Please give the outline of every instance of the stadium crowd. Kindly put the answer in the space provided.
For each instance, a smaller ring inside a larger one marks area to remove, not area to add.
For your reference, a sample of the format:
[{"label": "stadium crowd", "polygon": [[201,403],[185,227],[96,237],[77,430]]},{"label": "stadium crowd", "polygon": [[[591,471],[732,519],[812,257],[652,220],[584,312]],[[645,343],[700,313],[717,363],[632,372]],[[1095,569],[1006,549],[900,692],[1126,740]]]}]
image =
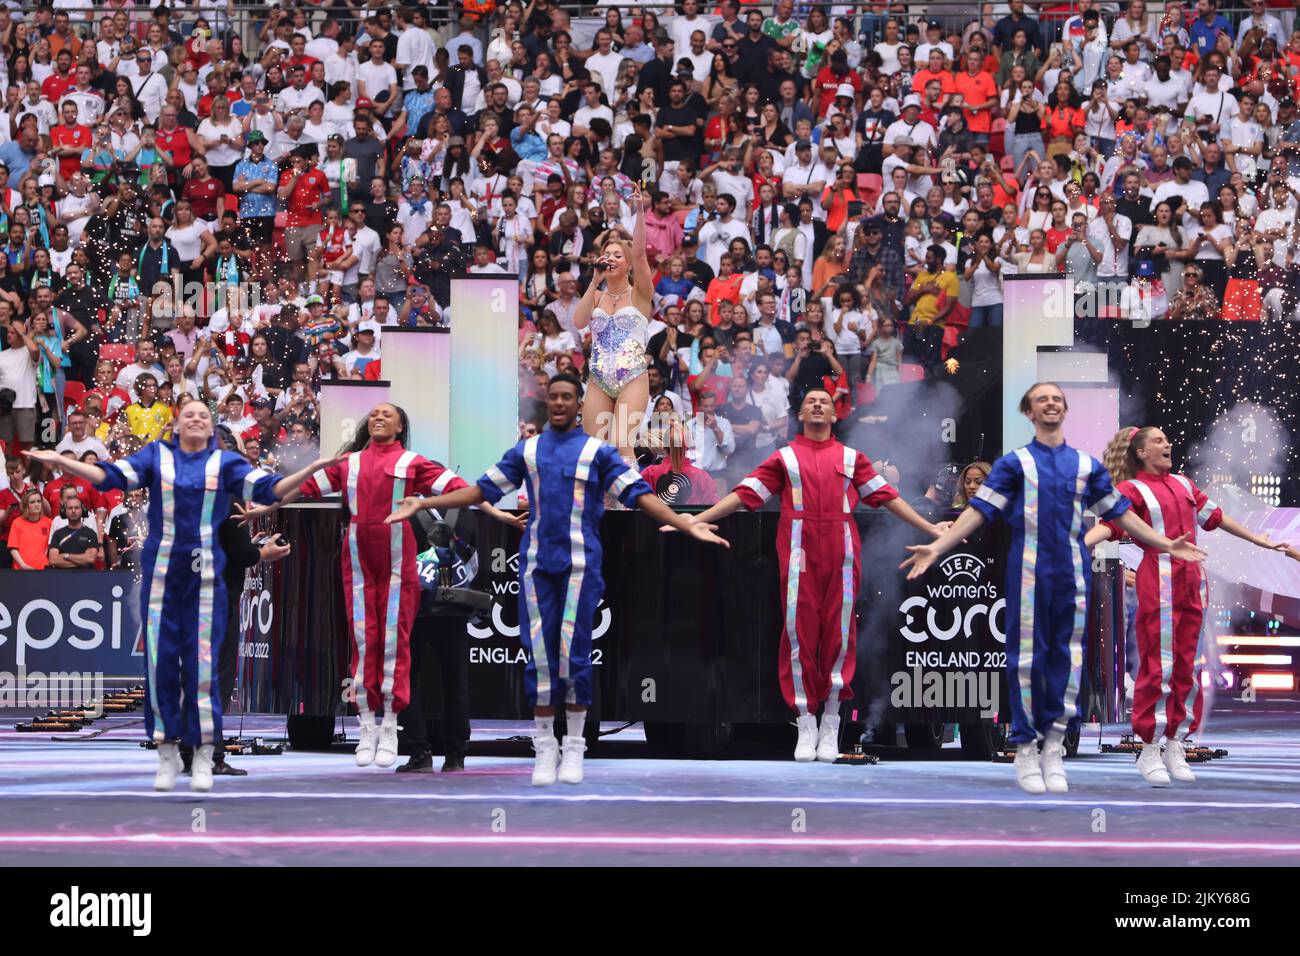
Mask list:
[{"label": "stadium crowd", "polygon": [[450,324],[450,277],[468,271],[519,274],[520,432],[544,427],[544,383],[559,371],[583,374],[592,343],[573,318],[606,235],[632,231],[634,183],[652,191],[646,229],[656,285],[647,352],[653,421],[641,451],[666,496],[703,504],[792,435],[791,409],[811,387],[830,387],[842,421],[865,414],[884,388],[943,372],[944,359],[971,329],[1002,324],[1003,284],[1014,274],[1069,273],[1082,307],[1112,318],[1294,320],[1300,131],[1295,102],[1300,66],[1296,6],[1263,0],[1221,11],[1213,1],[1063,4],[751,4],[728,0],[642,7],[469,0],[454,10],[335,0],[258,7],[217,0],[177,8],[127,0],[0,5],[3,105],[0,111],[0,326],[0,421],[8,488],[0,491],[2,556],[16,568],[121,566],[132,561],[140,502],[107,496],[18,455],[35,444],[83,458],[116,458],[166,434],[180,402],[200,399],[214,408],[224,440],[254,461],[288,470],[317,453],[321,381],[381,378],[385,327]]}]

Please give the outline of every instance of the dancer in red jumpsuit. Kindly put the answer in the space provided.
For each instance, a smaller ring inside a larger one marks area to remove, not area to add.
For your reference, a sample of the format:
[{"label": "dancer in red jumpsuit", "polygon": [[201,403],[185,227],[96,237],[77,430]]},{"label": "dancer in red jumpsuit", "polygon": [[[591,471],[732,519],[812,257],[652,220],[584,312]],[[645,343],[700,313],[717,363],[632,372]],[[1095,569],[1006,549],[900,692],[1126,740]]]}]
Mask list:
[{"label": "dancer in red jumpsuit", "polygon": [[[1172,779],[1189,782],[1195,779],[1186,762],[1184,741],[1200,728],[1203,706],[1202,687],[1196,671],[1209,588],[1201,564],[1179,560],[1143,546],[1144,556],[1136,575],[1138,606],[1136,621],[1139,668],[1134,691],[1133,732],[1144,743],[1136,766],[1146,780],[1155,786],[1167,786]],[[1129,499],[1138,517],[1171,540],[1186,533],[1194,544],[1197,526],[1207,531],[1218,528],[1261,547],[1282,551],[1292,558],[1300,558],[1300,551],[1252,532],[1229,517],[1186,476],[1173,473],[1170,441],[1159,428],[1122,428],[1107,448],[1105,462],[1118,490]],[[1119,539],[1124,532],[1111,522],[1103,522],[1088,532],[1084,542],[1090,546],[1110,538]],[[1159,738],[1166,738],[1162,755]]]},{"label": "dancer in red jumpsuit", "polygon": [[[302,485],[303,497],[342,495],[350,516],[342,558],[343,586],[347,611],[352,621],[351,676],[360,718],[360,742],[356,750],[357,765],[392,766],[397,756],[397,715],[409,704],[409,638],[420,600],[416,540],[408,523],[386,524],[384,520],[404,498],[414,495],[436,495],[467,486],[454,472],[407,449],[410,423],[403,409],[383,402],[371,411],[352,442],[339,453],[347,460],[322,470]],[[375,725],[375,713],[382,712],[382,723]]]},{"label": "dancer in red jumpsuit", "polygon": [[[773,454],[718,503],[697,517],[706,524],[744,507],[751,510],[761,507],[771,496],[780,494],[782,505],[777,544],[785,617],[779,661],[779,679],[785,700],[797,713],[798,740],[795,760],[832,762],[839,757],[839,701],[849,699],[856,662],[856,634],[854,608],[860,577],[860,538],[851,510],[860,502],[885,509],[928,535],[939,536],[945,526],[935,525],[920,516],[873,468],[866,456],[837,442],[830,433],[835,420],[832,394],[820,387],[806,393],[797,416],[804,429],[789,445]],[[825,704],[819,731],[816,713]]]}]

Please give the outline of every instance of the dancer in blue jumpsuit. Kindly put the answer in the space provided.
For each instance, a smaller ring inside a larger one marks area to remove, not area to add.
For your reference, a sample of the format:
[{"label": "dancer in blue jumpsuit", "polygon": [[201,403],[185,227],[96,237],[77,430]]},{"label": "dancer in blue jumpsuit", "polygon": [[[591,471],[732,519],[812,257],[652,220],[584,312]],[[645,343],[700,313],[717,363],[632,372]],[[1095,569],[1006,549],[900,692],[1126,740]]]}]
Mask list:
[{"label": "dancer in blue jumpsuit", "polygon": [[1012,729],[1008,740],[1017,745],[1016,772],[1021,787],[1031,793],[1069,791],[1063,767],[1065,733],[1079,718],[1077,705],[1083,661],[1083,638],[1091,579],[1091,560],[1084,543],[1085,511],[1115,523],[1151,547],[1188,560],[1202,560],[1205,555],[1183,536],[1172,542],[1129,513],[1129,501],[1115,490],[1102,462],[1065,444],[1062,428],[1068,406],[1062,390],[1054,383],[1037,383],[1021,399],[1020,409],[1035,426],[1035,440],[1001,457],[965,511],[947,532],[933,543],[909,547],[913,554],[902,566],[911,568],[909,578],[917,578],[937,559],[988,521],[1003,517],[1013,530],[1007,566],[1006,664]]},{"label": "dancer in blue jumpsuit", "polygon": [[153,442],[126,459],[92,465],[76,461],[47,450],[27,451],[29,458],[55,462],[65,471],[92,482],[98,490],[148,490],[148,533],[142,550],[140,608],[147,663],[145,713],[145,734],[159,745],[159,767],[154,788],[170,791],[181,764],[177,740],[195,748],[191,786],[197,791],[211,788],[214,744],[221,742],[221,702],[215,665],[225,633],[227,605],[222,574],[226,559],[218,538],[218,528],[229,515],[234,497],[270,505],[311,476],[322,464],[318,462],[287,478],[255,468],[239,455],[222,450],[215,439],[210,411],[197,399],[182,406],[173,439]]},{"label": "dancer in blue jumpsuit", "polygon": [[568,723],[558,780],[574,784],[582,781],[583,727],[591,698],[591,636],[596,610],[604,592],[599,524],[605,508],[604,495],[609,491],[625,505],[638,507],[657,521],[667,523],[704,541],[728,546],[709,526],[671,511],[612,446],[586,434],[577,423],[582,387],[575,377],[561,374],[552,379],[548,387],[549,430],[518,443],[473,486],[434,497],[405,499],[388,522],[405,520],[420,508],[445,510],[487,502],[494,503],[517,488],[526,487],[530,509],[519,562],[521,634],[530,651],[525,683],[536,714],[534,785],[548,785],[557,779],[558,750],[552,726],[556,707],[564,706]]}]

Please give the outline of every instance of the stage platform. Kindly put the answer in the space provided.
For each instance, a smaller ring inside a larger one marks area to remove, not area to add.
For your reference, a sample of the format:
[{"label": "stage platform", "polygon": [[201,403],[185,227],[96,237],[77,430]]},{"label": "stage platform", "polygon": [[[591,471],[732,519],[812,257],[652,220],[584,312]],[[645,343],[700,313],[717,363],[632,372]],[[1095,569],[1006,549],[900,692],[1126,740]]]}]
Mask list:
[{"label": "stage platform", "polygon": [[[1139,778],[1130,755],[1100,754],[1096,733],[1084,738],[1079,756],[1067,762],[1072,791],[1064,797],[1030,797],[1016,788],[1011,765],[964,762],[955,746],[928,754],[883,748],[877,766],[799,765],[788,759],[696,761],[650,759],[635,728],[609,739],[587,764],[587,781],[581,786],[530,787],[530,765],[523,724],[477,723],[467,773],[444,776],[355,767],[349,750],[231,758],[249,777],[219,778],[209,795],[192,794],[184,777],[172,794],[152,793],[155,754],[139,748],[139,715],[110,718],[75,740],[15,732],[12,714],[0,721],[0,865],[322,865],[381,865],[568,864],[649,866],[794,864],[1267,866],[1300,864],[1300,701],[1221,702],[1205,744],[1230,750],[1228,758],[1194,766],[1198,782],[1154,790]],[[248,718],[243,734],[281,735],[284,718]],[[1114,743],[1122,729],[1114,726],[1103,739]]]}]

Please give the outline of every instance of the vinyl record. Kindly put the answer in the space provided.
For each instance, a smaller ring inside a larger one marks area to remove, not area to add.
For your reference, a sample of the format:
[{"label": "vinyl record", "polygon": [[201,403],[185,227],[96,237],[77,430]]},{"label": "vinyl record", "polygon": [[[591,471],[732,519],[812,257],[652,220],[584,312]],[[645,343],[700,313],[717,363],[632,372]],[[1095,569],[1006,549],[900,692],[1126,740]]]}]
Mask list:
[{"label": "vinyl record", "polygon": [[657,478],[655,490],[657,495],[667,504],[684,504],[688,503],[692,493],[692,487],[690,479],[682,473],[669,472]]}]

